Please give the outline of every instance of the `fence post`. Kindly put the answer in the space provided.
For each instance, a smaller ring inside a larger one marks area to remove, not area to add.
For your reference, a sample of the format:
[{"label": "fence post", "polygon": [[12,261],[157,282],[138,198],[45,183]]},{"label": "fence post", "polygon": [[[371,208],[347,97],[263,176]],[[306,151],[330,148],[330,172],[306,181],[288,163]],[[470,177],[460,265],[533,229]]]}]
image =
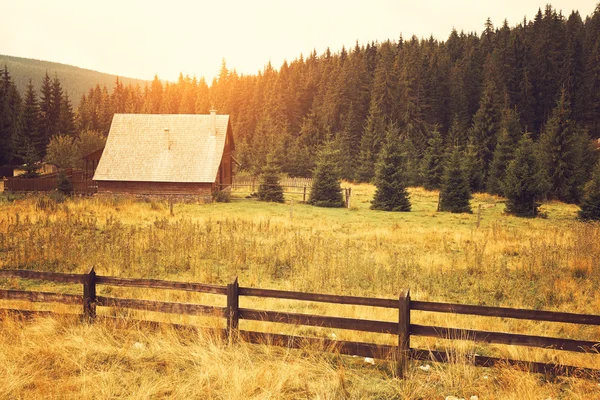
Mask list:
[{"label": "fence post", "polygon": [[405,288],[399,297],[399,314],[398,337],[397,371],[398,378],[405,376],[408,366],[410,347],[410,290]]},{"label": "fence post", "polygon": [[96,316],[96,274],[93,266],[86,275],[84,273],[83,284],[83,317],[85,322],[92,323]]},{"label": "fence post", "polygon": [[303,194],[303,202],[306,202],[306,185],[304,185]]},{"label": "fence post", "polygon": [[348,200],[346,202],[346,207],[350,208],[350,199],[352,196],[352,188],[348,188]]},{"label": "fence post", "polygon": [[227,284],[227,334],[230,344],[234,341],[238,327],[239,323],[239,290],[238,277],[236,276],[231,283]]}]

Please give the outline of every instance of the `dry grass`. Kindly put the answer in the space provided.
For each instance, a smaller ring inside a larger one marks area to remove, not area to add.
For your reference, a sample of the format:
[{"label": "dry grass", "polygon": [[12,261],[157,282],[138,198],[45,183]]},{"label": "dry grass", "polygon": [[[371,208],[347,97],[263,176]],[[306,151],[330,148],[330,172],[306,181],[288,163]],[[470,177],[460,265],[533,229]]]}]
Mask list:
[{"label": "dry grass", "polygon": [[[374,189],[368,185],[354,185],[351,210],[320,209],[296,203],[290,219],[290,205],[265,204],[243,199],[227,204],[176,204],[173,218],[165,201],[136,202],[132,197],[75,199],[59,204],[33,197],[18,200],[0,196],[0,268],[17,268],[81,273],[93,265],[99,274],[194,281],[223,284],[237,274],[242,285],[341,294],[395,298],[402,287],[410,287],[414,299],[594,313],[600,308],[600,225],[575,222],[576,207],[553,203],[543,206],[548,219],[520,219],[504,215],[500,198],[476,194],[473,208],[483,204],[481,226],[476,228],[477,215],[436,213],[437,193],[412,188],[413,213],[395,214],[367,210]],[[248,345],[228,346],[210,335],[162,329],[157,331],[134,325],[118,329],[106,322],[90,327],[68,318],[57,320],[44,318],[29,322],[2,320],[0,352],[0,397],[83,397],[334,398],[432,398],[449,396],[511,399],[580,398],[600,396],[596,382],[566,379],[552,380],[510,369],[483,369],[461,364],[433,365],[428,373],[413,366],[409,379],[397,380],[388,364],[366,365],[361,359]],[[592,327],[414,312],[414,323],[598,340],[600,328]],[[600,356],[504,346],[476,345],[469,342],[413,338],[413,347],[450,350],[460,359],[474,354],[563,363],[600,368]],[[371,308],[243,298],[241,306],[395,321],[396,312]],[[338,339],[394,344],[393,336],[242,321],[242,328],[326,337],[335,332]],[[225,305],[223,296],[138,289],[101,287],[98,294]],[[80,286],[0,279],[0,287],[80,293]],[[172,322],[209,325],[223,322],[191,317],[171,317]],[[3,302],[0,306],[41,309],[49,306]],[[167,317],[152,313],[131,312],[132,316],[162,320]],[[122,316],[117,310],[103,310],[104,314]],[[131,347],[136,341],[144,344],[142,351]]]}]

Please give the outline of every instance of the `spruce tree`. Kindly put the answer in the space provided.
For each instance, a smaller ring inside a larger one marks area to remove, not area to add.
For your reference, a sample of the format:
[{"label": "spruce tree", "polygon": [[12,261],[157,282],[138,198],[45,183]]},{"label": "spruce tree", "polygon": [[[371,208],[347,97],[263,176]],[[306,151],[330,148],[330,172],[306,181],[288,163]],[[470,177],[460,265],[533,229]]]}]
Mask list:
[{"label": "spruce tree", "polygon": [[544,163],[549,175],[551,186],[549,196],[555,199],[572,203],[578,200],[577,176],[580,159],[579,154],[579,140],[577,136],[581,133],[570,118],[571,110],[567,92],[563,87],[559,99],[546,126],[539,143],[543,157]]},{"label": "spruce tree", "polygon": [[371,209],[375,210],[390,211],[402,211],[406,212],[411,210],[411,206],[408,193],[406,189],[407,184],[406,177],[406,158],[399,143],[400,139],[397,128],[390,124],[387,129],[386,140],[379,157],[376,167],[375,183],[376,187],[376,191],[372,202]]},{"label": "spruce tree", "polygon": [[596,220],[595,221],[600,220],[600,159],[596,164],[590,181],[585,186],[585,190],[583,200],[581,205],[581,209],[578,214],[579,219],[586,221]]},{"label": "spruce tree", "polygon": [[442,181],[444,165],[444,142],[439,131],[436,126],[431,137],[428,141],[428,146],[425,152],[422,162],[422,175],[425,189],[430,190],[439,189]]},{"label": "spruce tree", "polygon": [[471,192],[481,192],[484,188],[484,174],[483,161],[478,155],[476,146],[472,144],[467,145],[463,155],[464,157],[464,167]]},{"label": "spruce tree", "polygon": [[71,103],[67,94],[65,92],[62,98],[60,108],[59,118],[58,125],[58,130],[61,134],[65,134],[70,136],[74,136],[77,134],[74,122],[74,117]]},{"label": "spruce tree", "polygon": [[450,156],[446,162],[440,193],[440,211],[455,213],[471,213],[472,211],[470,206],[471,192],[467,174],[463,165],[463,154],[456,145]]},{"label": "spruce tree", "polygon": [[260,185],[257,194],[259,201],[284,203],[283,187],[280,184],[279,169],[275,163],[272,155],[269,155],[267,165],[263,168]]},{"label": "spruce tree", "polygon": [[6,66],[1,72],[0,81],[0,165],[9,164],[11,163],[15,154],[15,143],[21,134],[20,129],[21,98]]},{"label": "spruce tree", "polygon": [[[497,88],[492,75],[494,70],[490,67],[489,76],[486,77],[486,83],[481,96],[479,108],[473,118],[473,125],[469,132],[470,142],[474,145],[483,170],[484,182],[487,177],[489,166],[491,162],[496,144],[498,133],[500,129],[501,111],[499,104],[500,103]],[[490,57],[485,65],[491,64]]]},{"label": "spruce tree", "polygon": [[39,140],[36,143],[36,150],[41,157],[44,157],[46,153],[46,149],[50,141],[50,139],[54,133],[51,119],[52,99],[52,83],[50,78],[47,73],[46,74],[42,81],[42,85],[40,91],[40,98],[39,103],[40,115],[38,127],[39,132],[38,135]]},{"label": "spruce tree", "polygon": [[[32,81],[30,80],[26,91],[24,107],[22,117],[22,137],[23,139],[20,145],[23,150],[23,158],[27,158],[24,153],[28,153],[34,162],[40,161],[41,157],[39,150],[42,145],[44,139],[40,137],[39,126],[39,117],[40,111]],[[29,147],[34,147],[31,149],[27,148]]]},{"label": "spruce tree", "polygon": [[520,142],[514,158],[507,167],[505,180],[502,187],[505,195],[507,197],[506,208],[506,213],[524,217],[535,217],[539,212],[538,208],[540,204],[538,202],[547,192],[549,185],[545,172],[536,156],[534,149],[534,144],[529,135],[525,134]]},{"label": "spruce tree", "polygon": [[308,203],[315,206],[324,207],[344,207],[344,202],[339,179],[339,175],[335,161],[336,155],[332,147],[331,143],[327,143],[319,152],[317,161],[313,176],[313,181]]},{"label": "spruce tree", "polygon": [[510,161],[512,160],[514,152],[514,144],[510,135],[507,129],[503,129],[500,134],[499,138],[490,167],[490,170],[487,183],[487,191],[492,194],[499,195],[504,195],[502,187],[506,174],[506,169]]},{"label": "spruce tree", "polygon": [[385,133],[385,118],[376,102],[372,99],[371,105],[369,111],[365,128],[360,144],[359,167],[357,175],[357,179],[361,182],[370,182],[373,178],[375,174],[375,166],[381,145],[381,141]]}]

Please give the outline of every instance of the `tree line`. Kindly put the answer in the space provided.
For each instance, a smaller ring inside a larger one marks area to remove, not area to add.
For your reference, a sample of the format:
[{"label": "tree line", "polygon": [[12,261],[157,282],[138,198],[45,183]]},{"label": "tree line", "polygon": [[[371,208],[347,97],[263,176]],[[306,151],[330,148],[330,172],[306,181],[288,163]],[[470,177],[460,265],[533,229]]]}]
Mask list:
[{"label": "tree line", "polygon": [[[481,34],[452,31],[446,40],[410,38],[369,43],[318,55],[315,51],[275,68],[269,63],[256,75],[242,75],[222,64],[219,75],[209,85],[205,80],[181,76],[176,82],[163,82],[157,78],[143,87],[123,84],[118,79],[112,91],[98,85],[82,97],[74,121],[76,131],[97,131],[107,135],[114,113],[207,113],[212,106],[221,114],[231,114],[238,158],[244,168],[260,173],[269,158],[283,172],[296,176],[311,176],[323,147],[330,147],[341,178],[361,182],[373,182],[389,131],[393,130],[402,150],[407,184],[440,189],[448,160],[459,160],[471,190],[506,195],[507,170],[525,136],[531,140],[533,153],[548,182],[544,195],[567,202],[581,202],[585,182],[589,181],[597,153],[593,149],[591,140],[600,137],[600,4],[585,21],[576,10],[567,17],[548,5],[531,20],[524,20],[511,28],[506,21],[498,28],[488,19]],[[12,120],[2,118],[3,126]]]}]

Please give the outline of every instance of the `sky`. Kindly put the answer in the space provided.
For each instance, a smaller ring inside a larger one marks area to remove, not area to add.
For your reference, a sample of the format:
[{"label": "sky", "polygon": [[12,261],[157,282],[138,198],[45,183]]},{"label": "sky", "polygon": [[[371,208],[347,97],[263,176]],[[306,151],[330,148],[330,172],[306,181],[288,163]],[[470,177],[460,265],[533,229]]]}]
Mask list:
[{"label": "sky", "polygon": [[[291,61],[314,50],[320,55],[329,47],[332,52],[373,41],[397,40],[400,36],[426,38],[431,35],[445,41],[453,28],[467,32],[481,32],[486,19],[490,17],[495,26],[500,26],[506,18],[512,27],[526,18],[532,20],[539,7],[544,8],[548,0],[369,0],[359,1],[297,0],[287,1],[263,0],[195,1],[173,0],[104,0],[100,1],[78,0],[0,0],[0,54],[58,62],[132,78],[152,79],[156,73],[160,79],[175,81],[180,73],[206,78],[209,83],[218,73],[224,58],[228,68],[242,74],[255,74],[269,62],[278,69],[285,60]],[[550,3],[567,16],[574,10],[578,10],[583,18],[592,13],[599,0],[555,0]]]}]

